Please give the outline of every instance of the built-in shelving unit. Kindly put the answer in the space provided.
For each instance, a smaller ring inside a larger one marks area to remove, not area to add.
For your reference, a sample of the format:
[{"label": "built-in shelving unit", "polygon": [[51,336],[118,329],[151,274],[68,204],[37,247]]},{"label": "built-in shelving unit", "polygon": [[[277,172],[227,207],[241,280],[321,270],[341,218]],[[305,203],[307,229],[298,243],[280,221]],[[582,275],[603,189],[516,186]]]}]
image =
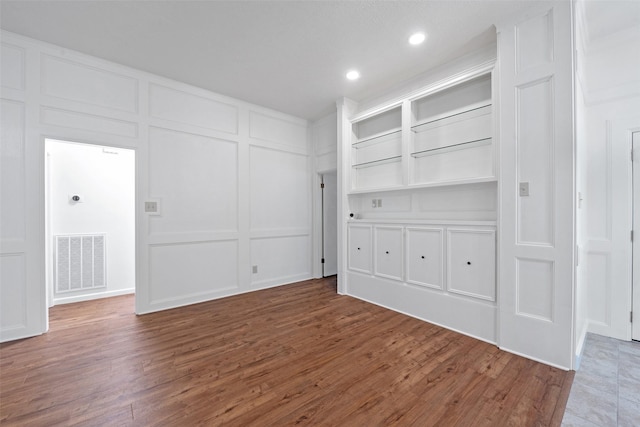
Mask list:
[{"label": "built-in shelving unit", "polygon": [[490,69],[452,83],[444,82],[411,97],[397,101],[383,110],[352,117],[351,172],[349,193],[354,194],[402,189],[424,188],[496,181],[495,164],[495,154],[491,75]]},{"label": "built-in shelving unit", "polygon": [[352,188],[387,188],[402,184],[402,107],[398,104],[372,117],[366,118],[352,122],[352,140],[351,161],[352,171],[351,176]]},{"label": "built-in shelving unit", "polygon": [[426,184],[471,179],[494,177],[493,117],[490,74],[486,74],[440,91],[412,100],[411,105],[411,140],[409,144],[410,158],[410,169],[409,184]]}]

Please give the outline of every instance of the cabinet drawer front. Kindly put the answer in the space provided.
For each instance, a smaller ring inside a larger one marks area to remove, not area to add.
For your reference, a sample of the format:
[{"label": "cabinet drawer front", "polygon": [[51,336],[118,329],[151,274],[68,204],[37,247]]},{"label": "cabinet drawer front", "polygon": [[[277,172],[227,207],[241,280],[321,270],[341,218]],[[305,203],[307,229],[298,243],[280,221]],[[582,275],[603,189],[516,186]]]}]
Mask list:
[{"label": "cabinet drawer front", "polygon": [[495,269],[495,230],[491,229],[482,230],[476,229],[448,229],[447,236],[448,253],[447,260],[447,291],[490,301],[495,301],[496,290]]},{"label": "cabinet drawer front", "polygon": [[443,230],[438,228],[407,228],[406,232],[407,246],[406,282],[410,283],[440,289],[442,289],[443,251]]},{"label": "cabinet drawer front", "polygon": [[380,276],[402,281],[403,273],[403,227],[375,227],[375,274]]},{"label": "cabinet drawer front", "polygon": [[350,225],[348,228],[348,268],[352,270],[371,274],[372,243],[371,232],[371,226],[363,225]]}]

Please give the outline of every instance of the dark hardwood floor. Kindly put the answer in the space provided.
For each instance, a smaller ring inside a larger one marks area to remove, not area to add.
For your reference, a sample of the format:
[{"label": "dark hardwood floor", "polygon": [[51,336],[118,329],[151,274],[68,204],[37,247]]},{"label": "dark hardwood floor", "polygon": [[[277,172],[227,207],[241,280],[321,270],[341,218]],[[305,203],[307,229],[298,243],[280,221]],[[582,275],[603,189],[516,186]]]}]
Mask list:
[{"label": "dark hardwood floor", "polygon": [[133,295],[53,307],[50,313],[50,332],[41,336],[0,345],[0,425],[102,425],[177,426],[210,425],[261,426],[308,425],[339,426],[450,426],[521,426],[560,425],[573,377],[570,373],[503,352],[493,345],[336,293],[335,278],[303,282],[143,316],[135,316]]}]

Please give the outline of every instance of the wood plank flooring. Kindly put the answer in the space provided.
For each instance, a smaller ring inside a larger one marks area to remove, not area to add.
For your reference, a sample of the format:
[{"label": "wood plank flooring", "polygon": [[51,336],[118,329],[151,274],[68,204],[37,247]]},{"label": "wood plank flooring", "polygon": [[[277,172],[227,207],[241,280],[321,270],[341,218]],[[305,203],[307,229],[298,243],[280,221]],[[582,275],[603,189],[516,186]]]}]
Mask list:
[{"label": "wood plank flooring", "polygon": [[53,307],[50,312],[50,332],[42,336],[0,345],[0,425],[54,426],[83,425],[188,426],[196,425],[263,426],[309,425],[332,426],[527,426],[560,425],[574,374],[506,353],[488,344],[356,299],[336,294],[335,278],[303,282],[143,316],[133,315],[133,295]]}]

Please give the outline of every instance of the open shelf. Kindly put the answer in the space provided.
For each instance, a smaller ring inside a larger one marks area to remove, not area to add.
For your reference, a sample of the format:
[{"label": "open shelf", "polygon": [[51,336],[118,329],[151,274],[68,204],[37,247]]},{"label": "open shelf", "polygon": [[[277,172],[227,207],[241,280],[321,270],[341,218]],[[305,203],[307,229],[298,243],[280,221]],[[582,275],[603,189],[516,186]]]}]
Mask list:
[{"label": "open shelf", "polygon": [[420,189],[444,187],[459,186],[497,182],[498,178],[494,176],[490,176],[488,177],[481,177],[449,180],[427,183],[411,184],[407,186],[397,185],[389,187],[382,187],[358,189],[347,192],[350,195],[390,192],[408,191]]},{"label": "open shelf", "polygon": [[441,154],[445,153],[469,148],[478,147],[491,144],[493,138],[482,138],[484,139],[475,140],[453,144],[451,145],[434,148],[411,153],[411,157],[412,156],[416,158],[436,154]]},{"label": "open shelf", "polygon": [[357,169],[364,168],[381,165],[394,162],[397,162],[401,160],[402,156],[392,156],[394,157],[390,157],[377,160],[373,161],[365,162],[353,165],[353,168]]},{"label": "open shelf", "polygon": [[484,109],[492,106],[491,101],[481,101],[446,113],[429,117],[416,122],[416,123],[410,127],[413,132],[421,132],[425,125],[432,124],[449,119],[453,119],[452,122],[456,119],[464,120],[468,118],[473,117],[478,113],[483,114],[487,114]]},{"label": "open shelf", "polygon": [[372,145],[376,143],[384,141],[385,137],[401,133],[402,128],[398,127],[369,136],[368,137],[356,140],[352,145],[355,148],[363,148],[367,146]]}]

